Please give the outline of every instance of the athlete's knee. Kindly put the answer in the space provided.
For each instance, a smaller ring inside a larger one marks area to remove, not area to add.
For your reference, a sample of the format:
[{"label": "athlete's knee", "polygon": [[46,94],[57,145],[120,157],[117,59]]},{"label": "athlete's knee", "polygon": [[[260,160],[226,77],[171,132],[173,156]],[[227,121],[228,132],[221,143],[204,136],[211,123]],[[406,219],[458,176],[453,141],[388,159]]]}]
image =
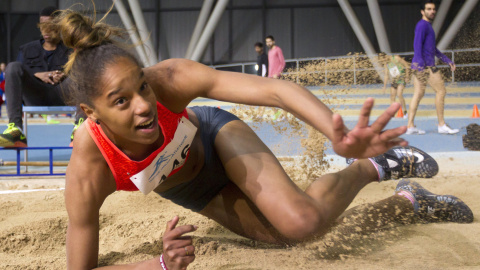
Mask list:
[{"label": "athlete's knee", "polygon": [[303,207],[294,213],[289,214],[283,221],[281,225],[277,229],[283,236],[291,240],[298,241],[303,240],[316,234],[320,231],[323,226],[326,226],[325,220],[321,215],[318,209],[312,205]]},{"label": "athlete's knee", "polygon": [[414,94],[414,98],[418,99],[419,101],[422,97],[423,99],[423,97],[425,93],[425,91],[416,91]]},{"label": "athlete's knee", "polygon": [[437,89],[436,96],[444,98],[446,94],[446,89],[444,88],[439,88],[441,89]]}]

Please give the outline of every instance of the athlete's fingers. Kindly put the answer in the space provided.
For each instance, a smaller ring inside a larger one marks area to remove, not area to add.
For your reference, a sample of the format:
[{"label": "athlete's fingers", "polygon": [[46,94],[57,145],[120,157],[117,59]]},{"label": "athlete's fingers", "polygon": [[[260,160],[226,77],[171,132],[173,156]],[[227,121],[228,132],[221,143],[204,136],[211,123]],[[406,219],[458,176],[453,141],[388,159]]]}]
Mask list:
[{"label": "athlete's fingers", "polygon": [[183,234],[195,231],[198,227],[194,225],[184,225],[176,227],[169,231],[164,233],[164,239],[176,239],[182,236]]},{"label": "athlete's fingers", "polygon": [[406,126],[402,126],[396,128],[387,130],[381,133],[380,135],[380,139],[383,141],[389,141],[397,138],[406,132],[407,128]]},{"label": "athlete's fingers", "polygon": [[400,103],[395,102],[390,105],[377,119],[371,126],[372,130],[377,133],[381,132],[388,123],[392,117],[394,117],[396,112],[398,111],[401,106]]},{"label": "athlete's fingers", "polygon": [[400,146],[404,147],[408,146],[409,143],[403,139],[399,138],[397,138],[392,140],[387,143],[387,148],[389,149],[396,146]]},{"label": "athlete's fingers", "polygon": [[342,118],[339,114],[335,114],[332,116],[333,130],[333,134],[331,140],[332,143],[340,143],[345,135],[345,128],[344,123]]},{"label": "athlete's fingers", "polygon": [[192,245],[186,245],[188,246],[184,246],[183,248],[185,252],[185,256],[195,256],[195,247]]},{"label": "athlete's fingers", "polygon": [[169,232],[175,228],[178,223],[179,219],[178,215],[177,217],[176,215],[173,219],[167,222],[167,225],[165,233]]},{"label": "athlete's fingers", "polygon": [[177,240],[177,239],[170,241],[165,241],[164,244],[164,250],[173,250],[185,247],[186,246],[192,245],[193,242],[191,236],[190,239],[185,239]]},{"label": "athlete's fingers", "polygon": [[367,127],[369,123],[369,119],[374,103],[374,99],[372,98],[367,98],[364,103],[361,109],[358,121],[356,126],[360,128],[362,128]]}]

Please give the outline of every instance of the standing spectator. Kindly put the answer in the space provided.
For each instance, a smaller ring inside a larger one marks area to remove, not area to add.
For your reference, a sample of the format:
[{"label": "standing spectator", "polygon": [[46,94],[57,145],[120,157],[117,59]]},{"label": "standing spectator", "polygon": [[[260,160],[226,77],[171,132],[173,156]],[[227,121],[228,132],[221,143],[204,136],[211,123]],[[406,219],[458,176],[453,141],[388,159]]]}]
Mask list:
[{"label": "standing spectator", "polygon": [[[258,76],[267,77],[268,75],[268,58],[264,51],[264,47],[263,43],[259,42],[255,42],[255,50],[258,54],[257,59],[257,63],[256,67]],[[263,120],[265,111],[265,107],[264,106],[260,106],[256,120],[260,121]]]},{"label": "standing spectator", "polygon": [[270,35],[266,37],[266,44],[269,48],[268,57],[268,64],[269,62],[268,71],[268,77],[277,79],[281,77],[281,73],[285,67],[285,62],[282,50],[279,46],[275,45],[275,41],[274,37]]},{"label": "standing spectator", "polygon": [[403,91],[405,87],[407,81],[409,77],[408,72],[411,65],[401,57],[397,55],[387,55],[384,53],[379,53],[379,61],[384,67],[384,75],[385,77],[384,82],[383,93],[385,93],[387,82],[391,79],[391,86],[390,97],[391,103],[395,102],[397,95],[401,104],[404,115],[404,118],[407,118],[407,111],[405,101],[403,95]]},{"label": "standing spectator", "polygon": [[258,42],[256,43],[255,44],[255,51],[256,51],[258,55],[257,58],[257,74],[258,76],[267,77],[268,75],[268,58],[264,51],[264,47],[263,43],[259,42]]},{"label": "standing spectator", "polygon": [[451,71],[455,71],[455,64],[447,57],[436,48],[435,33],[431,24],[435,17],[436,13],[436,7],[433,0],[428,0],[423,2],[421,9],[422,18],[416,25],[414,41],[414,56],[412,62],[412,68],[414,71],[413,81],[414,85],[414,94],[409,108],[408,119],[408,128],[406,134],[425,134],[425,131],[415,127],[414,120],[419,103],[424,95],[427,82],[433,88],[436,93],[435,103],[437,112],[438,124],[438,133],[445,134],[454,134],[459,132],[459,130],[450,128],[444,121],[444,104],[446,91],[443,79],[435,64],[435,55],[444,62],[450,65]]},{"label": "standing spectator", "polygon": [[[268,66],[268,77],[271,78],[278,79],[281,77],[281,73],[285,67],[285,62],[282,50],[279,46],[275,45],[275,40],[273,36],[270,35],[266,37],[266,44],[269,48],[268,57],[269,68]],[[273,112],[274,113],[273,120],[283,120],[286,118],[286,114],[282,114],[282,110],[275,109],[274,107]]]},{"label": "standing spectator", "polygon": [[42,38],[25,44],[20,47],[16,62],[9,63],[6,70],[5,89],[6,99],[8,100],[7,109],[9,120],[8,128],[0,136],[0,147],[27,147],[27,141],[22,130],[22,103],[29,106],[64,106],[64,94],[62,90],[65,86],[63,67],[67,62],[70,51],[62,42],[59,34],[57,25],[52,24],[51,20],[55,15],[56,7],[46,7],[41,11],[38,26],[42,34]]}]

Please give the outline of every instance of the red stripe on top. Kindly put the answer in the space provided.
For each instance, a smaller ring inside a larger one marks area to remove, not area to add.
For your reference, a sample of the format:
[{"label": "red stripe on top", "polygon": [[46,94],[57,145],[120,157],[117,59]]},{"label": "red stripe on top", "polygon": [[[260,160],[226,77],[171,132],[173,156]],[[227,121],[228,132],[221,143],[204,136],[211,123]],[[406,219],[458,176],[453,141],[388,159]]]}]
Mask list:
[{"label": "red stripe on top", "polygon": [[[138,189],[130,179],[130,177],[145,169],[168,144],[173,139],[180,120],[183,116],[188,119],[188,114],[186,109],[180,113],[173,113],[157,101],[158,123],[160,128],[164,136],[164,140],[163,145],[142,161],[136,161],[132,160],[113,144],[100,127],[100,126],[89,119],[85,122],[87,125],[87,130],[95,142],[105,159],[111,170],[116,182],[116,190],[133,191],[137,191]],[[171,172],[169,176],[177,172],[181,167],[181,166]]]}]

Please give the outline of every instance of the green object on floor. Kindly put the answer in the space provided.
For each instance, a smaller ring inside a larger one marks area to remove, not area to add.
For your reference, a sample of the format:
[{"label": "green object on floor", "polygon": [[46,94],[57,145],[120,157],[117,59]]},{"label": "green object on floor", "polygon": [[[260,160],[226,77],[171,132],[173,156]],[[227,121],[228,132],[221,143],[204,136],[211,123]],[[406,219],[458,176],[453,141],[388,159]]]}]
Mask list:
[{"label": "green object on floor", "polygon": [[282,112],[281,110],[278,110],[274,115],[273,119],[274,121],[279,117]]},{"label": "green object on floor", "polygon": [[58,124],[61,122],[53,119],[51,119],[51,117],[44,114],[42,114],[42,116],[45,120],[47,124]]}]

